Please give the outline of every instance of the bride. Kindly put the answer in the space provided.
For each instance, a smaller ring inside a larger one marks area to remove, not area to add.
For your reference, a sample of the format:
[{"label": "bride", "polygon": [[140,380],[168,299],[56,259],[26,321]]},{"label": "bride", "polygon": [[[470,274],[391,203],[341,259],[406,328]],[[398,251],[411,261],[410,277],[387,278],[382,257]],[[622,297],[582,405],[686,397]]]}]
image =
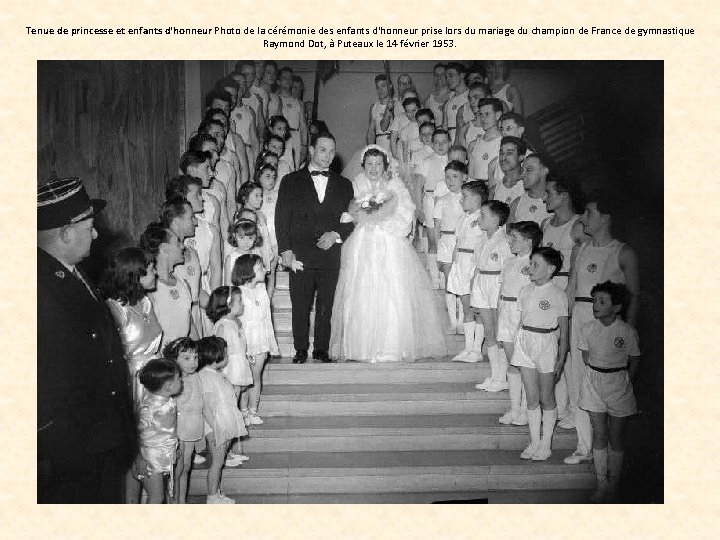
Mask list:
[{"label": "bride", "polygon": [[370,145],[362,152],[360,161],[363,170],[353,180],[355,198],[348,211],[357,226],[342,248],[341,267],[333,308],[331,327],[330,356],[338,359],[371,362],[413,361],[420,358],[447,354],[441,315],[436,304],[428,275],[408,239],[414,218],[415,207],[406,188],[394,168],[390,168],[389,156],[378,145]]}]

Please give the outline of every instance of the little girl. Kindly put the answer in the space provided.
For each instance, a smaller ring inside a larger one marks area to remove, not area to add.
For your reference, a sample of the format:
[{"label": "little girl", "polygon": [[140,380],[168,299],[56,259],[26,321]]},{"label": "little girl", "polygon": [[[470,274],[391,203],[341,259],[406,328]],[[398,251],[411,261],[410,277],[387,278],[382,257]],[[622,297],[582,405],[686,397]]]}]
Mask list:
[{"label": "little girl", "polygon": [[261,254],[266,271],[269,275],[267,286],[268,297],[272,297],[274,291],[275,281],[275,271],[278,259],[277,248],[273,249],[266,218],[260,209],[263,205],[263,189],[260,185],[253,182],[250,182],[243,185],[239,191],[238,196],[243,208],[250,209],[256,213],[257,217],[257,226],[260,237],[262,241],[259,245]]},{"label": "little girl", "polygon": [[196,343],[188,338],[178,338],[167,345],[163,352],[164,358],[175,362],[179,368],[183,385],[181,393],[176,397],[177,413],[177,437],[179,442],[177,461],[174,474],[175,488],[174,499],[176,503],[185,504],[186,500],[189,474],[196,443],[203,438],[203,422],[202,411],[203,407],[202,390],[197,372],[198,362]]},{"label": "little girl", "polygon": [[248,434],[237,406],[237,400],[231,383],[221,371],[228,365],[227,344],[223,339],[215,336],[209,336],[198,341],[198,357],[201,368],[199,375],[203,391],[204,408],[203,413],[206,423],[205,431],[208,437],[212,458],[207,477],[207,504],[234,504],[234,500],[224,495],[220,490],[221,473],[231,440]]},{"label": "little girl", "polygon": [[275,212],[280,182],[277,178],[277,169],[269,164],[264,164],[256,171],[255,180],[262,188],[263,203],[262,208],[262,212],[266,219],[269,235],[269,241],[274,253],[277,253],[277,240],[275,230]]},{"label": "little girl", "polygon": [[241,410],[248,419],[250,425],[258,425],[264,423],[257,412],[262,384],[262,371],[268,355],[280,355],[272,324],[270,308],[270,300],[264,285],[265,269],[261,258],[257,255],[241,255],[235,263],[232,273],[232,283],[242,289],[242,298],[244,309],[241,320],[245,334],[247,349],[247,356],[252,373],[253,386],[241,395]]},{"label": "little girl", "polygon": [[[253,377],[246,354],[246,345],[240,323],[240,318],[244,312],[244,308],[241,290],[237,287],[229,286],[224,286],[216,289],[211,295],[207,309],[208,315],[214,323],[213,335],[224,339],[227,345],[228,364],[222,371],[233,386],[237,405],[244,389],[252,385]],[[234,466],[249,458],[242,454],[240,440],[234,443],[228,456],[227,465]],[[247,419],[243,416],[247,425]]]},{"label": "little girl", "polygon": [[523,287],[518,296],[517,306],[520,313],[520,328],[515,338],[513,354],[511,364],[520,368],[522,381],[527,397],[527,413],[531,439],[530,443],[521,454],[522,459],[547,460],[551,455],[551,445],[557,414],[554,391],[554,386],[563,368],[568,350],[568,305],[566,293],[552,282],[552,278],[562,267],[562,255],[551,247],[538,247],[531,252],[529,275],[532,283]]},{"label": "little girl", "polygon": [[268,124],[268,135],[271,134],[281,137],[285,142],[285,147],[283,155],[279,157],[289,163],[293,171],[297,169],[296,157],[293,151],[293,145],[289,143],[291,136],[290,126],[288,120],[283,116],[272,116]]},{"label": "little girl", "polygon": [[148,392],[142,401],[137,411],[140,452],[134,463],[134,477],[141,481],[148,495],[147,502],[151,504],[161,504],[165,501],[166,479],[170,478],[169,492],[172,493],[173,468],[176,458],[177,439],[176,432],[176,404],[173,397],[181,391],[182,387],[179,368],[174,361],[163,359],[152,359],[139,372],[140,382]]},{"label": "little girl", "polygon": [[224,271],[223,280],[223,285],[230,285],[231,281],[231,275],[235,260],[243,254],[261,254],[260,247],[262,240],[259,236],[256,223],[246,218],[249,216],[243,216],[242,218],[232,223],[229,228],[228,237],[229,244],[226,249],[226,255],[223,267]]}]

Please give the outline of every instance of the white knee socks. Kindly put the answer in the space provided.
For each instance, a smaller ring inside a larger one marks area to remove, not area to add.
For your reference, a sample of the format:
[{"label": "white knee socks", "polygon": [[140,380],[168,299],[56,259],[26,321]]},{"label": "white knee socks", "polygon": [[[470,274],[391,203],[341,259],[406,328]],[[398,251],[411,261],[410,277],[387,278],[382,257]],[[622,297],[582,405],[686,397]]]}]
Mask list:
[{"label": "white knee socks", "polygon": [[446,293],[445,298],[446,303],[446,307],[448,312],[450,323],[450,330],[454,333],[456,330],[459,323],[458,323],[456,299],[455,295],[450,293]]},{"label": "white knee socks", "polygon": [[520,373],[508,373],[509,392],[511,404],[511,410],[513,417],[517,417],[521,411],[521,398],[523,393],[521,376]]},{"label": "white knee socks", "polygon": [[473,321],[463,323],[465,339],[465,352],[469,352],[473,350],[474,341],[475,333],[475,325]]},{"label": "white knee socks", "polygon": [[549,453],[551,449],[552,438],[557,418],[557,410],[555,407],[554,409],[542,411],[542,437],[540,443],[540,447],[544,452]]},{"label": "white knee socks", "polygon": [[542,414],[541,408],[539,406],[534,409],[528,409],[528,420],[532,445],[537,448],[540,443],[541,422]]},{"label": "white knee socks", "polygon": [[482,355],[482,344],[484,340],[484,326],[480,323],[475,323],[473,349],[481,355]]},{"label": "white knee socks", "polygon": [[504,383],[507,382],[508,368],[508,362],[505,353],[504,348],[498,345],[496,348],[496,356],[497,378],[493,373],[493,378],[498,382]]},{"label": "white knee socks", "polygon": [[587,456],[591,454],[592,446],[592,428],[589,416],[587,412],[577,407],[575,414],[575,424],[578,438],[577,447],[577,452]]}]

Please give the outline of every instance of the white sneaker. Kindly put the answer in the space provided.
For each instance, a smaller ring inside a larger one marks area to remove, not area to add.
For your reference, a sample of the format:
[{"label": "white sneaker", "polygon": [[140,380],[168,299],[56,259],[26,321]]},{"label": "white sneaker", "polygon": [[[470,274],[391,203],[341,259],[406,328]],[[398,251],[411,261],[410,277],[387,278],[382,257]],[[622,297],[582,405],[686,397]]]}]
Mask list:
[{"label": "white sneaker", "polygon": [[515,417],[512,410],[509,410],[498,419],[498,422],[504,425],[511,425],[512,421]]},{"label": "white sneaker", "polygon": [[532,442],[528,444],[528,445],[523,451],[520,456],[522,460],[523,459],[530,460],[536,452],[538,450],[539,444],[533,444]]},{"label": "white sneaker", "polygon": [[552,454],[550,449],[544,449],[540,446],[530,458],[534,461],[542,461],[546,460],[550,458]]},{"label": "white sneaker", "polygon": [[519,426],[525,426],[529,424],[528,419],[526,411],[525,413],[521,412],[515,417],[511,420],[512,425]]},{"label": "white sneaker", "polygon": [[206,500],[206,504],[235,504],[234,500],[224,495],[222,492],[218,491],[216,494],[208,495]]},{"label": "white sneaker", "polygon": [[509,386],[507,382],[497,381],[490,381],[490,383],[484,387],[485,391],[490,392],[499,392],[503,391],[508,390]]},{"label": "white sneaker", "polygon": [[453,362],[462,362],[466,361],[464,359],[470,351],[466,350],[464,350],[454,357],[452,359]]},{"label": "white sneaker", "polygon": [[260,425],[264,424],[264,422],[261,418],[257,413],[258,412],[250,411],[248,414],[248,418],[250,425]]},{"label": "white sneaker", "polygon": [[236,467],[242,465],[243,460],[240,454],[228,453],[228,454],[225,460],[225,467]]},{"label": "white sneaker", "polygon": [[564,463],[570,465],[575,465],[579,464],[583,462],[592,462],[592,455],[587,455],[580,453],[576,450],[573,454],[569,456],[564,459]]},{"label": "white sneaker", "polygon": [[481,361],[482,357],[480,353],[476,351],[472,350],[468,352],[466,356],[464,356],[462,360],[458,360],[460,361],[468,363],[477,363]]},{"label": "white sneaker", "polygon": [[196,453],[193,458],[193,464],[198,465],[204,464],[207,460],[206,458],[201,455]]},{"label": "white sneaker", "polygon": [[480,390],[486,390],[488,386],[492,383],[492,379],[491,377],[487,377],[480,383],[475,385],[475,389],[476,388]]}]

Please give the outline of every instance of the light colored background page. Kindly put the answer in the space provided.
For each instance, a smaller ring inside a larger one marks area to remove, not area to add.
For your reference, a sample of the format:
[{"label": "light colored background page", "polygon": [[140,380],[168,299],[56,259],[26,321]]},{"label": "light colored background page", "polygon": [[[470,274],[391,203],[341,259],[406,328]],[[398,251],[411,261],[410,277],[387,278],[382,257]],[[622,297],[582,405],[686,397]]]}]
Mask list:
[{"label": "light colored background page", "polygon": [[[717,386],[716,337],[706,323],[717,321],[716,299],[718,259],[715,236],[718,219],[713,209],[719,184],[713,164],[717,161],[717,10],[714,3],[629,1],[625,2],[406,2],[395,0],[389,7],[377,2],[108,2],[4,3],[0,39],[4,55],[0,95],[2,235],[4,247],[1,268],[4,355],[0,375],[4,451],[0,455],[0,524],[6,537],[88,538],[101,536],[146,538],[235,536],[249,538],[299,537],[334,538],[401,537],[444,538],[503,537],[609,537],[625,534],[630,538],[674,536],[696,538],[712,535],[718,479],[716,460]],[[666,505],[616,508],[567,507],[401,506],[306,506],[201,507],[40,507],[35,505],[35,346],[34,239],[36,146],[36,59],[229,59],[233,58],[324,59],[661,59],[665,61],[666,181],[666,297],[668,338],[666,376]],[[208,39],[158,36],[48,37],[27,36],[25,25],[38,27],[267,26],[283,25],[455,27],[496,25],[507,27],[694,27],[696,36],[634,37],[567,37],[457,38],[455,49],[324,50],[269,50],[256,38],[214,36]]]}]

